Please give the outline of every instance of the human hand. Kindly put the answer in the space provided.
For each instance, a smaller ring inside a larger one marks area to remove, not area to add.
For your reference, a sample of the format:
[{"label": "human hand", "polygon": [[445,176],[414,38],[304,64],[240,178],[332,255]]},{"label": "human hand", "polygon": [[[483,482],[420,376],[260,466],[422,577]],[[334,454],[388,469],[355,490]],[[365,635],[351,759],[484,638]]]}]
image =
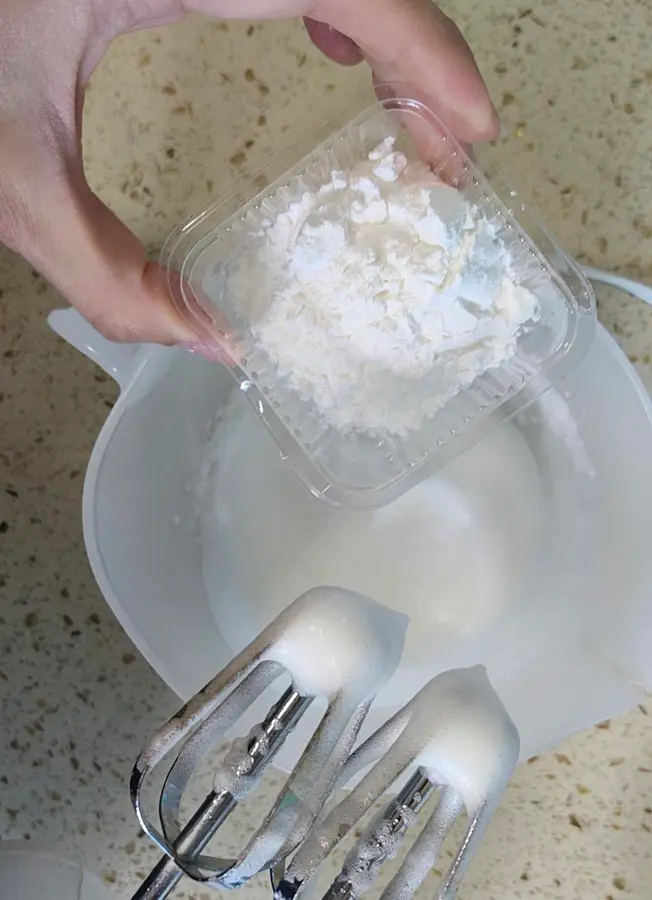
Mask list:
[{"label": "human hand", "polygon": [[179,21],[192,10],[223,18],[273,18],[304,16],[310,38],[328,57],[347,66],[366,59],[378,81],[403,83],[415,88],[461,142],[493,139],[498,131],[498,119],[469,48],[453,22],[428,0],[91,0],[0,0],[0,241],[29,261],[106,337],[121,341],[146,341],[193,346],[197,337],[176,313],[158,265],[146,261],[143,245],[92,192],[84,176],[81,142],[81,120],[85,87],[91,74],[113,40],[122,33]]}]

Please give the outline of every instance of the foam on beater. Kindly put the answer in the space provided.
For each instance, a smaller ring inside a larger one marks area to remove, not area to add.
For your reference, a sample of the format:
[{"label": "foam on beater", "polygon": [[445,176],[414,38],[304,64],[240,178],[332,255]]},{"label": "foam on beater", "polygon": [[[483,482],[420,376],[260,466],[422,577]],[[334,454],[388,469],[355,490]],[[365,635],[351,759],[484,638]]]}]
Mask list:
[{"label": "foam on beater", "polygon": [[493,689],[483,665],[469,668],[447,671],[431,681],[415,699],[409,727],[422,747],[415,761],[427,771],[432,781],[447,784],[454,788],[462,798],[468,814],[471,818],[478,812],[491,792],[495,792],[497,784],[508,779],[518,759],[519,747],[518,733],[502,703]]},{"label": "foam on beater", "polygon": [[[518,761],[520,741],[519,734],[508,713],[492,686],[484,666],[477,665],[472,667],[445,671],[430,681],[400,710],[389,719],[358,747],[349,759],[342,772],[339,783],[344,786],[368,766],[382,760],[378,768],[386,772],[404,772],[407,768],[422,767],[433,783],[451,786],[462,799],[468,815],[472,817],[480,810],[490,795],[501,793]],[[365,812],[366,788],[364,779],[348,796],[352,818],[357,820]]]},{"label": "foam on beater", "polygon": [[384,606],[361,594],[338,587],[324,586],[309,590],[295,607],[296,611],[266,654],[266,658],[279,662],[291,673],[295,686],[306,695],[331,697],[344,692],[357,704],[373,698],[392,676],[400,660],[408,624],[408,617]]}]

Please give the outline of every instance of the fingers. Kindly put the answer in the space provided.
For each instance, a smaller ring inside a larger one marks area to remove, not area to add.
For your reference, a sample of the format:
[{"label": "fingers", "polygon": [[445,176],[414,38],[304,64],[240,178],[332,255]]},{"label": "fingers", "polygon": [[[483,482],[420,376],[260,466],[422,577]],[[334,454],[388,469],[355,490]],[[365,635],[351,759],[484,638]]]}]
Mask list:
[{"label": "fingers", "polygon": [[369,62],[378,80],[404,84],[415,99],[422,99],[442,120],[458,140],[469,143],[493,139],[499,134],[499,120],[470,49],[456,25],[429,0],[245,0],[184,0],[185,8],[227,18],[278,18],[297,15],[306,15],[306,27],[315,44],[330,58],[345,65],[356,64],[362,55]]},{"label": "fingers", "polygon": [[495,139],[499,132],[499,119],[472,54],[458,27],[429,0],[317,0],[310,12],[311,16],[347,36],[362,52],[373,68],[377,80],[405,84],[416,99],[422,99],[442,120],[459,141],[470,142]]},{"label": "fingers", "polygon": [[42,266],[50,271],[44,272],[54,284],[101,333],[110,338],[126,342],[145,341],[166,344],[189,343],[195,340],[194,333],[181,319],[171,300],[163,272],[157,264],[147,262],[144,249],[139,241],[91,191],[84,180],[81,184],[65,186],[60,204],[54,208],[61,211],[61,221],[44,236]]},{"label": "fingers", "polygon": [[[44,108],[38,111],[32,101],[3,125],[3,138],[0,144],[0,239],[38,268],[97,329],[113,340],[195,344],[198,337],[177,311],[159,266],[147,263],[141,243],[91,191],[84,178],[75,112],[80,113],[81,93],[74,102],[75,87],[81,82],[71,68],[79,63],[75,53],[69,60],[57,46],[50,76],[54,97],[39,98]],[[410,95],[422,100],[435,111],[459,140],[471,142],[495,137],[499,122],[470,51],[457,27],[428,0],[247,0],[245,4],[229,0],[187,0],[183,9],[197,8],[220,15],[310,15],[306,26],[313,40],[329,57],[349,66],[366,57],[374,71],[376,80],[403,83]],[[22,72],[20,59],[14,83],[31,83],[31,76]],[[100,48],[110,41],[100,28]],[[147,2],[143,22],[152,13]],[[142,24],[140,16],[131,26]]]}]

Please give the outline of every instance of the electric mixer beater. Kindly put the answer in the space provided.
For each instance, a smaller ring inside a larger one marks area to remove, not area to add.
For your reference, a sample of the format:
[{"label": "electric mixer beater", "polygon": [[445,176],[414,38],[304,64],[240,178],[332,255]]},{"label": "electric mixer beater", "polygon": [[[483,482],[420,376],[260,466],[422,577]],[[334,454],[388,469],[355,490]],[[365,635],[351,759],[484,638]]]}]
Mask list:
[{"label": "electric mixer beater", "polygon": [[[306,835],[332,791],[337,778],[354,745],[373,698],[392,675],[401,658],[408,618],[358,594],[337,588],[313,588],[289,606],[258,637],[154,735],[136,762],[131,779],[132,802],[143,829],[165,854],[135,895],[133,900],[158,900],[168,895],[184,874],[214,887],[235,887],[289,855]],[[329,706],[268,816],[240,856],[226,861],[199,855],[235,807],[251,790],[313,700],[325,696]],[[181,799],[192,774],[202,757],[215,747],[257,697],[285,675],[292,681],[261,723],[252,729],[246,738],[235,738],[215,773],[212,790],[184,828],[178,824]],[[181,748],[165,777],[159,803],[160,829],[152,824],[143,812],[142,793],[147,774],[180,744]]]},{"label": "electric mixer beater", "polygon": [[[214,888],[237,888],[260,872],[270,869],[276,900],[292,900],[310,884],[324,860],[398,778],[408,776],[405,785],[363,832],[323,900],[346,900],[360,896],[375,879],[383,862],[394,856],[414,818],[432,795],[438,795],[437,806],[383,895],[383,900],[400,900],[411,895],[432,867],[453,824],[465,810],[470,820],[465,837],[439,889],[438,898],[450,900],[518,760],[519,736],[481,667],[447,672],[430,681],[414,698],[355,750],[360,729],[375,697],[392,676],[400,660],[408,619],[352,591],[324,586],[307,592],[290,606],[152,738],[137,760],[131,779],[132,802],[143,829],[165,854],[135,894],[132,900],[159,900],[168,896],[184,876]],[[329,704],[315,732],[260,827],[237,858],[221,859],[202,853],[239,802],[250,793],[291,732],[316,697],[326,697]],[[214,774],[212,790],[183,827],[180,823],[180,804],[194,770],[262,693],[285,675],[292,681],[246,738],[235,738]],[[149,772],[180,746],[165,776],[158,806],[160,826],[153,825],[143,810],[143,785]],[[324,807],[333,792],[371,766],[358,785],[327,814]]]},{"label": "electric mixer beater", "polygon": [[322,900],[347,900],[361,896],[377,878],[384,862],[394,857],[414,819],[431,796],[436,795],[437,805],[392,880],[382,893],[381,900],[405,900],[411,896],[435,864],[446,839],[457,819],[466,812],[468,823],[461,842],[437,889],[436,900],[451,900],[519,759],[519,737],[516,729],[490,683],[483,666],[444,672],[432,680],[409,702],[354,751],[343,768],[339,780],[341,786],[372,765],[359,784],[316,825],[296,853],[284,872],[279,865],[273,876],[276,900],[292,900],[309,885],[322,863],[383,794],[407,774],[407,782],[378,815],[374,817],[344,861],[342,868]]}]

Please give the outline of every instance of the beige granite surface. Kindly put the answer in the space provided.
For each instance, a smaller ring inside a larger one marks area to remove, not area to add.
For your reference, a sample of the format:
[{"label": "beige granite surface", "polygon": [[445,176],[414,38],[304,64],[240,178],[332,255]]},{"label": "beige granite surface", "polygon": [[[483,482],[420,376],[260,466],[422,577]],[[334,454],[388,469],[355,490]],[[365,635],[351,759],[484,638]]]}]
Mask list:
[{"label": "beige granite surface", "polygon": [[[0,836],[59,841],[80,851],[116,895],[126,897],[155,855],[139,833],[129,809],[125,780],[145,734],[174,708],[176,700],[134,651],[100,596],[84,556],[80,519],[80,494],[88,453],[117,392],[106,376],[48,332],[44,314],[61,300],[25,263],[0,250]],[[652,279],[652,8],[646,0],[542,0],[529,7],[526,0],[458,0],[451,8],[474,47],[503,115],[504,135],[494,152],[512,181],[533,195],[543,216],[571,252],[596,264]],[[314,124],[339,107],[366,78],[364,70],[337,70],[311,49],[298,24],[226,25],[197,18],[157,33],[140,33],[118,42],[93,80],[86,118],[88,169],[94,187],[154,249],[175,223],[202,208],[240,172],[254,172],[265,148],[278,147],[292,130]],[[461,895],[464,900],[648,900],[652,891],[652,704],[576,738],[518,772]],[[600,292],[601,314],[652,389],[652,310],[613,292]],[[262,883],[242,891],[248,899],[269,896]],[[249,811],[237,824],[235,838],[252,826]],[[205,899],[206,892],[188,887],[177,895]]]}]

